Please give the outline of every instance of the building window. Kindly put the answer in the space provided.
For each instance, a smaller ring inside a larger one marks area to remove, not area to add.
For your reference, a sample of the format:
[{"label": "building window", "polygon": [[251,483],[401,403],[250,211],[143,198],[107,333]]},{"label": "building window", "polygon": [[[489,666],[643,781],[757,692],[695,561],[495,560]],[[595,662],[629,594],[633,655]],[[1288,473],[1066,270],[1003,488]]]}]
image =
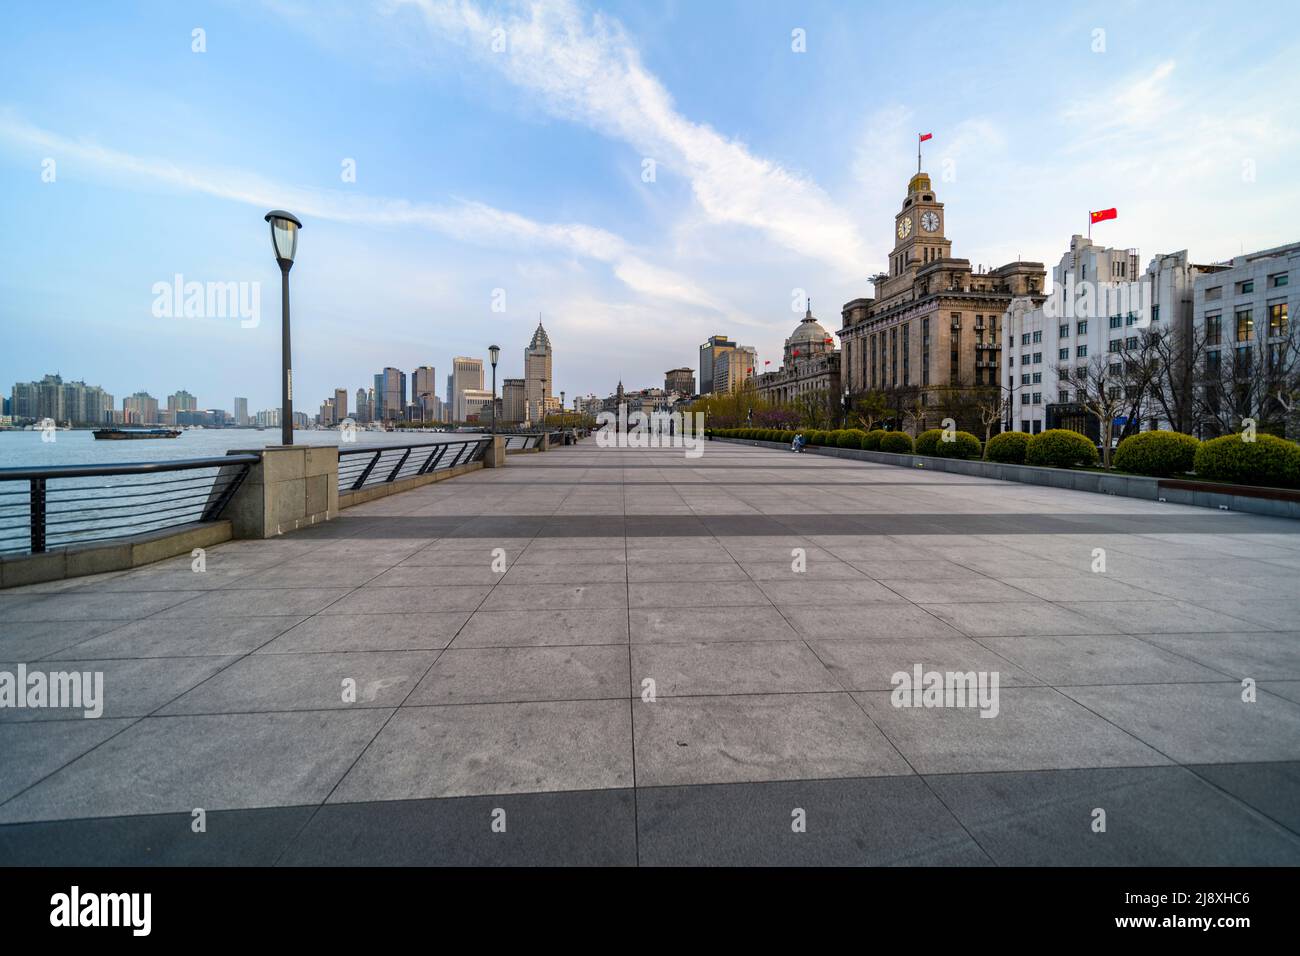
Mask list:
[{"label": "building window", "polygon": [[1028,405],[1030,400],[1030,393],[1021,393],[1021,405]]},{"label": "building window", "polygon": [[1206,345],[1218,345],[1222,344],[1222,318],[1220,314],[1206,315]]},{"label": "building window", "polygon": [[1076,347],[1076,358],[1087,358],[1087,345],[1081,345]]},{"label": "building window", "polygon": [[1042,360],[1042,352],[1037,352],[1033,353],[1032,364],[1041,364]]},{"label": "building window", "polygon": [[1120,353],[1122,346],[1122,341],[1119,339],[1109,341],[1108,346],[1108,351],[1111,353]]},{"label": "building window", "polygon": [[1024,333],[1021,337],[1021,346],[1030,344],[1030,333]]},{"label": "building window", "polygon": [[1058,361],[1067,361],[1069,357],[1069,348],[1063,348],[1058,351]]},{"label": "building window", "polygon": [[1285,273],[1269,276],[1269,286],[1275,288],[1289,286],[1289,275]]},{"label": "building window", "polygon": [[1032,343],[1041,343],[1042,339],[1042,334],[1041,330],[1037,330],[1032,333]]},{"label": "building window", "polygon": [[1031,383],[1030,380],[1031,377],[1029,373],[1023,373],[1021,376],[1021,385],[1027,385]]},{"label": "building window", "polygon": [[958,312],[954,312],[950,314],[951,322],[951,327],[955,330],[960,329],[961,325],[961,314]]},{"label": "building window", "polygon": [[1245,310],[1238,310],[1235,315],[1236,327],[1236,342],[1248,342],[1254,340],[1254,333],[1252,312],[1249,308]]},{"label": "building window", "polygon": [[1125,326],[1131,326],[1137,322],[1137,315],[1131,312],[1126,315],[1125,322]]},{"label": "building window", "polygon": [[1041,384],[1042,378],[1042,372],[1036,372],[1032,374],[1032,384]]},{"label": "building window", "polygon": [[905,387],[910,385],[910,322],[903,325],[902,346],[903,377],[903,384]]},{"label": "building window", "polygon": [[1238,283],[1237,294],[1249,294],[1254,292],[1254,284],[1253,280],[1246,280]]},{"label": "building window", "polygon": [[1138,345],[1138,338],[1135,336],[1131,336],[1125,339],[1125,348],[1129,350],[1137,349]]},{"label": "building window", "polygon": [[1112,329],[1121,328],[1122,317],[1117,315],[1110,317],[1109,326]]},{"label": "building window", "polygon": [[1061,404],[1068,404],[1070,401],[1070,392],[1067,390],[1060,390],[1058,393],[1058,402]]},{"label": "building window", "polygon": [[1087,321],[1081,321],[1077,323],[1077,335],[1087,335]]},{"label": "building window", "polygon": [[1159,321],[1159,305],[1153,305],[1151,311],[1151,319],[1153,323]]},{"label": "building window", "polygon": [[1205,299],[1208,301],[1218,300],[1222,298],[1222,288],[1220,285],[1219,287],[1206,288]]},{"label": "building window", "polygon": [[1032,396],[1032,400],[1031,404],[1037,405],[1041,403],[1041,393],[1035,391]]},{"label": "building window", "polygon": [[1069,325],[1068,324],[1061,324],[1058,328],[1058,338],[1064,338],[1069,337]]},{"label": "building window", "polygon": [[1286,336],[1288,329],[1288,303],[1284,302],[1269,305],[1269,337]]}]

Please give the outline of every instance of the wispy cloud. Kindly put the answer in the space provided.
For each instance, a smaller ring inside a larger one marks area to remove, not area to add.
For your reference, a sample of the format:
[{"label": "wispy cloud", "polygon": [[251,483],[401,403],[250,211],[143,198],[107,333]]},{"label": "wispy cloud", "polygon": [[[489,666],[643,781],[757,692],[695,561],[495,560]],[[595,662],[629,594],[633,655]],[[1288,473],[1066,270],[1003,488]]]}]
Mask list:
[{"label": "wispy cloud", "polygon": [[694,197],[711,222],[755,228],[786,249],[824,262],[846,274],[860,274],[867,258],[856,225],[847,212],[810,179],[756,154],[741,141],[726,137],[708,125],[689,120],[678,111],[665,85],[643,65],[638,51],[618,21],[599,13],[586,14],[569,0],[528,4],[512,15],[497,16],[466,0],[392,0],[386,8],[417,7],[434,34],[461,44],[521,88],[531,93],[551,114],[580,123],[625,142],[646,157],[656,159],[663,174],[680,173],[690,182]]},{"label": "wispy cloud", "polygon": [[496,248],[548,249],[605,263],[619,280],[638,293],[722,312],[728,308],[687,278],[648,262],[621,237],[606,230],[581,223],[544,223],[476,201],[459,200],[447,206],[278,184],[243,170],[207,168],[127,153],[88,141],[71,139],[27,123],[7,113],[0,113],[0,141],[34,147],[99,176],[154,186],[162,185],[263,208],[288,207],[303,216],[356,225],[381,227],[410,226],[424,228],[460,241]]}]

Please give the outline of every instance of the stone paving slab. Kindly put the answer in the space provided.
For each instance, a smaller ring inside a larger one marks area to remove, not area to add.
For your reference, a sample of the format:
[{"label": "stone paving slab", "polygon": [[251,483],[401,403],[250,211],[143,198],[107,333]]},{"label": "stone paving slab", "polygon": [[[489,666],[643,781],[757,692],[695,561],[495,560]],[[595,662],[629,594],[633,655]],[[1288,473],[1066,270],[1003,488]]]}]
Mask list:
[{"label": "stone paving slab", "polygon": [[[203,574],[184,555],[143,569],[0,592],[0,668],[101,671],[107,716],[84,720],[63,709],[0,709],[0,857],[20,863],[493,864],[1296,864],[1300,821],[1300,591],[1300,523],[715,443],[696,461],[673,450],[603,450],[588,442],[347,509],[338,520],[268,541],[234,541],[209,549]],[[917,665],[941,677],[998,673],[998,717],[982,719],[975,707],[894,707],[893,687]],[[208,834],[191,833],[193,808],[210,811]],[[1108,810],[1107,833],[1090,829],[1094,808]],[[1094,549],[1106,549],[1107,571],[1093,573]],[[1254,703],[1243,701],[1243,678],[1257,682]],[[505,834],[489,826],[497,809],[509,819]]]}]

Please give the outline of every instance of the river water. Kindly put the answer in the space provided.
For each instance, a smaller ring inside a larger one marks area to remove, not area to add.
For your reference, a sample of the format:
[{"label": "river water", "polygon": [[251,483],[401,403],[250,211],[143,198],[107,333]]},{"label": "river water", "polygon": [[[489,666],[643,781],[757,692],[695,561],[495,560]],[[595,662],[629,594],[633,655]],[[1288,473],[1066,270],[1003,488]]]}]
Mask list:
[{"label": "river water", "polygon": [[[225,455],[229,450],[256,449],[280,443],[281,433],[278,428],[261,431],[253,429],[214,429],[186,430],[176,439],[120,440],[95,440],[90,429],[52,432],[53,441],[42,441],[41,431],[0,431],[0,468],[66,465],[113,464],[197,458]],[[442,441],[460,441],[480,437],[474,433],[357,431],[354,447],[393,445]],[[299,431],[293,435],[296,445],[340,445],[340,431]]]}]

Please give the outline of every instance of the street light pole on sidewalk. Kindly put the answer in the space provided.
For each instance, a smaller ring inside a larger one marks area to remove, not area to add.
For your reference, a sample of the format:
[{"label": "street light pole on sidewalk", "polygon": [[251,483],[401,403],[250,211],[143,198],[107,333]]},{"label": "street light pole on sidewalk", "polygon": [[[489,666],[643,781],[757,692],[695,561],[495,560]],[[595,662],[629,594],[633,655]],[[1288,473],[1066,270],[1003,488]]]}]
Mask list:
[{"label": "street light pole on sidewalk", "polygon": [[295,258],[298,232],[303,226],[293,214],[280,210],[274,210],[266,214],[265,220],[270,223],[273,247],[282,275],[282,396],[281,417],[282,445],[293,445],[292,373],[291,362],[289,288],[289,273]]}]

